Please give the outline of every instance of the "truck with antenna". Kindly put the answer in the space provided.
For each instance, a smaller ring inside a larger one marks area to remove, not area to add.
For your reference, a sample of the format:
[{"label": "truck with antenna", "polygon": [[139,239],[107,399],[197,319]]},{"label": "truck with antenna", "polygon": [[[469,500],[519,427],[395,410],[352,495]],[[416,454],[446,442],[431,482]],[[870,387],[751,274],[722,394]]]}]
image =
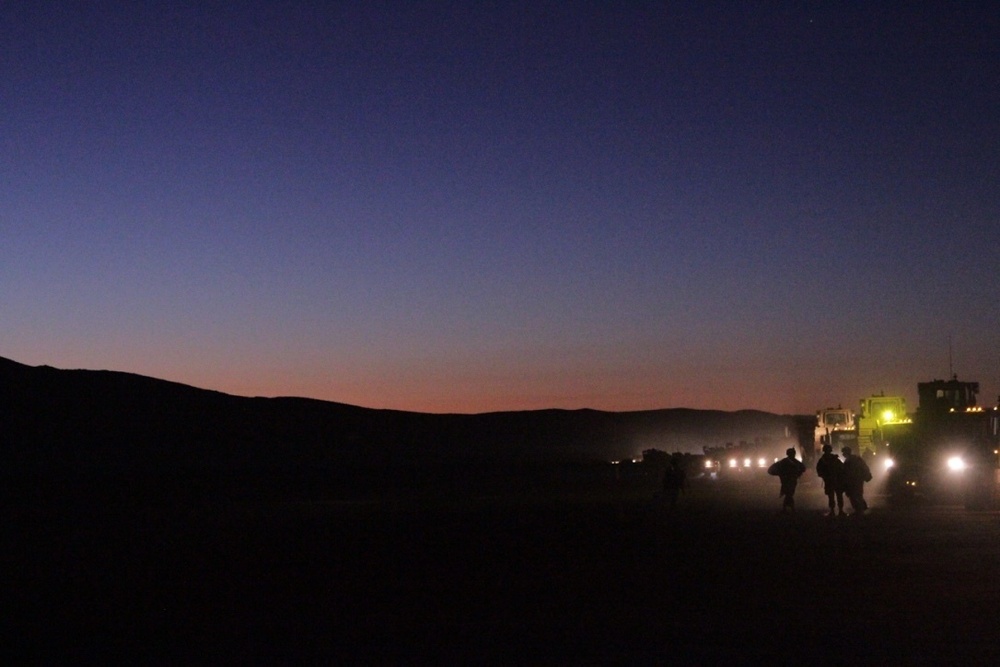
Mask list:
[{"label": "truck with antenna", "polygon": [[935,380],[918,384],[919,405],[910,423],[892,433],[884,442],[885,454],[892,463],[887,480],[890,496],[898,499],[919,497],[939,502],[963,502],[968,509],[1000,508],[1000,398],[997,406],[985,407],[978,405],[979,382],[959,381],[955,374],[949,380]]}]

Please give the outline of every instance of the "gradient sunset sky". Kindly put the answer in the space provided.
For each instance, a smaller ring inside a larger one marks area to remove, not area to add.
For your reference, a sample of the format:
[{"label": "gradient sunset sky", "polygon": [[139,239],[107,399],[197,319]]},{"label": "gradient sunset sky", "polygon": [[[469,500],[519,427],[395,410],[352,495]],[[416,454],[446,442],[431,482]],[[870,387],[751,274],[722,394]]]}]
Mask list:
[{"label": "gradient sunset sky", "polygon": [[992,403],[1000,390],[1000,14],[993,2],[530,2],[22,2],[0,4],[0,356],[33,365],[129,371],[241,395],[298,395],[371,407],[434,412],[477,412],[557,407],[623,410],[680,407],[807,413],[876,392],[901,393],[915,404],[916,383],[949,375],[982,382],[981,402]]}]

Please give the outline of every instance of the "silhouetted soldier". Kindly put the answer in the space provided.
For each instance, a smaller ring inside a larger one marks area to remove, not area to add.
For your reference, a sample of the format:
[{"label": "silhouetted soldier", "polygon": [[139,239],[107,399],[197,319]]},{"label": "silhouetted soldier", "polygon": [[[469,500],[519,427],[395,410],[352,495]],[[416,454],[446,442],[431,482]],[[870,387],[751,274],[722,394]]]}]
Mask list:
[{"label": "silhouetted soldier", "polygon": [[817,475],[824,481],[824,491],[828,499],[829,511],[827,516],[835,516],[835,512],[844,515],[843,507],[844,503],[843,470],[844,465],[837,455],[833,453],[831,445],[825,444],[822,449],[823,453],[816,465]]},{"label": "silhouetted soldier", "polygon": [[768,474],[780,477],[781,484],[779,495],[784,497],[782,511],[794,511],[794,496],[798,479],[806,470],[804,464],[795,457],[796,453],[794,448],[788,448],[786,452],[786,458],[776,462],[768,468]]},{"label": "silhouetted soldier", "polygon": [[843,471],[843,485],[845,493],[850,501],[853,513],[862,514],[869,508],[864,498],[864,483],[871,481],[872,477],[870,470],[866,462],[859,456],[853,455],[850,447],[845,447],[841,450],[844,456]]},{"label": "silhouetted soldier", "polygon": [[676,454],[672,455],[664,472],[662,483],[665,497],[670,511],[674,510],[678,499],[679,493],[683,491],[686,485],[686,474],[681,462],[681,457]]}]

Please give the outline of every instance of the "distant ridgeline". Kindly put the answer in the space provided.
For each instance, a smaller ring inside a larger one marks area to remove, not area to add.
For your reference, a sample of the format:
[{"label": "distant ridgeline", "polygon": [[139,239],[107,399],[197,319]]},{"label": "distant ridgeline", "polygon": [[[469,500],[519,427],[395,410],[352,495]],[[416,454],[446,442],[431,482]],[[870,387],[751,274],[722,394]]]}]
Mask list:
[{"label": "distant ridgeline", "polygon": [[208,470],[217,473],[289,474],[342,469],[418,469],[446,465],[504,465],[537,462],[607,460],[636,456],[646,449],[701,452],[703,447],[733,441],[783,437],[792,418],[756,411],[731,412],[672,409],[632,412],[604,412],[592,410],[547,410],[474,414],[432,414],[372,409],[304,398],[259,398],[239,397],[128,373],[31,367],[0,357],[0,454],[7,473],[53,468],[81,474],[162,474],[166,471]]}]

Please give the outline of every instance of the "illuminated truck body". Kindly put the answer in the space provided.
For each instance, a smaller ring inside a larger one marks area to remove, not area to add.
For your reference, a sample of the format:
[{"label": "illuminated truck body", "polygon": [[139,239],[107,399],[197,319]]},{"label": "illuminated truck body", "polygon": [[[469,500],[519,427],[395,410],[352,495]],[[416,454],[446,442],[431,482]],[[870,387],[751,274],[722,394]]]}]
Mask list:
[{"label": "illuminated truck body", "polygon": [[880,394],[860,399],[860,407],[857,419],[857,442],[856,453],[866,457],[873,457],[885,454],[886,450],[895,434],[907,431],[912,421],[907,412],[905,399],[900,396],[887,396]]},{"label": "illuminated truck body", "polygon": [[854,413],[849,409],[838,407],[836,408],[827,408],[817,411],[814,444],[814,456],[820,456],[824,445],[830,444],[835,452],[839,452],[843,446],[849,446],[855,448],[857,441],[856,423]]}]

